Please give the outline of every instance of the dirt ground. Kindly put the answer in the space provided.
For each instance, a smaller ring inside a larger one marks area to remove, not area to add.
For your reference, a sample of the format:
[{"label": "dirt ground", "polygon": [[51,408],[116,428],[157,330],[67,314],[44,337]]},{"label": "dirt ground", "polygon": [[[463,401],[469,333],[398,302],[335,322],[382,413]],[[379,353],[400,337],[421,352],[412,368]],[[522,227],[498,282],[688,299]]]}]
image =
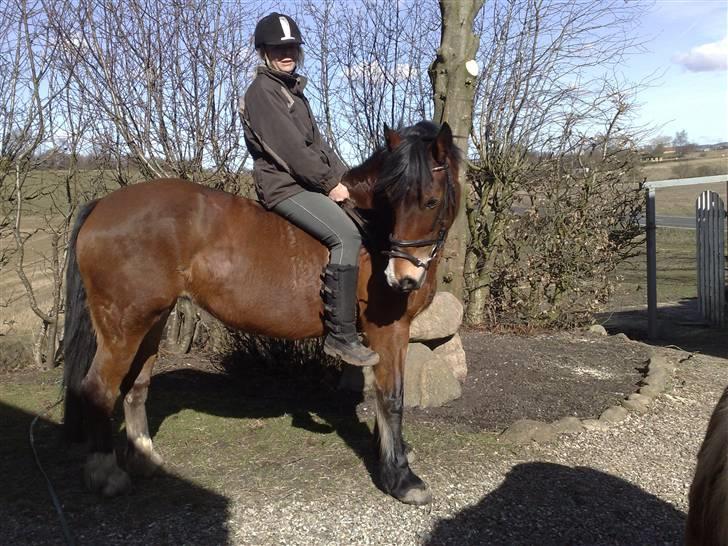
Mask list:
[{"label": "dirt ground", "polygon": [[616,336],[601,336],[584,332],[561,332],[536,335],[500,335],[474,330],[466,330],[461,333],[468,364],[468,375],[463,386],[463,396],[445,407],[411,412],[408,418],[446,422],[464,426],[469,430],[500,431],[519,419],[551,421],[567,416],[595,418],[610,405],[616,404],[637,389],[650,354],[648,347]]},{"label": "dirt ground", "polygon": [[[78,543],[265,543],[250,538],[232,539],[236,531],[221,522],[221,513],[241,523],[247,519],[231,510],[245,499],[257,506],[270,505],[295,514],[295,502],[310,502],[349,490],[374,507],[387,499],[375,486],[376,458],[370,441],[374,415],[371,399],[336,389],[339,371],[307,361],[294,366],[255,360],[240,354],[221,359],[198,354],[180,356],[164,354],[153,377],[148,404],[151,434],[166,460],[165,470],[155,478],[138,482],[131,495],[104,502],[85,492],[79,478],[83,455],[77,448],[67,449],[60,440],[60,407],[56,407],[35,428],[38,454],[60,497]],[[591,418],[636,389],[651,348],[616,336],[600,336],[578,331],[524,336],[468,330],[462,333],[469,369],[462,398],[441,409],[405,410],[405,435],[432,474],[457,466],[466,454],[480,453],[479,458],[501,457],[495,450],[495,433],[519,418],[551,420],[568,415]],[[28,428],[34,416],[59,398],[60,370],[41,372],[30,369],[8,370],[0,370],[0,421],[4,441],[0,442],[0,532],[1,542],[31,544],[62,543],[59,527],[41,475],[35,466],[28,442]]]},{"label": "dirt ground", "polygon": [[[603,411],[637,390],[650,355],[649,347],[618,336],[602,336],[581,331],[544,333],[535,335],[495,334],[475,329],[462,329],[461,335],[469,369],[462,397],[440,408],[406,410],[406,422],[439,423],[469,432],[500,432],[518,419],[553,421],[565,416],[596,418]],[[310,361],[289,366],[252,359],[246,354],[233,355],[221,360],[200,355],[177,356],[166,354],[158,367],[151,388],[156,391],[171,381],[182,381],[178,387],[199,390],[199,378],[189,375],[191,370],[228,376],[239,393],[265,400],[276,399],[291,411],[335,413],[343,417],[352,412],[362,419],[374,414],[373,397],[338,391],[338,368],[332,367],[322,368]],[[189,387],[180,376],[182,370],[189,376]]]}]

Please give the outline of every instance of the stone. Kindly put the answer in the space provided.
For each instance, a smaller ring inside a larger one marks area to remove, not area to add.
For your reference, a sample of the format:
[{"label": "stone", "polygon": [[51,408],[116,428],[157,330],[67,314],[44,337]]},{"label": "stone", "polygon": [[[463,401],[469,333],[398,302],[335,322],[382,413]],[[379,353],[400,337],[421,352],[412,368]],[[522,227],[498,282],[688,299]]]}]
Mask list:
[{"label": "stone", "polygon": [[650,358],[648,368],[649,366],[649,370],[658,369],[668,369],[668,361],[664,356],[660,355],[655,355]]},{"label": "stone", "polygon": [[466,354],[463,348],[462,341],[459,334],[455,334],[451,339],[433,349],[433,353],[444,361],[450,368],[454,376],[460,383],[464,382],[467,375],[467,369]]},{"label": "stone", "polygon": [[410,344],[408,347],[404,371],[404,403],[405,407],[416,407],[420,405],[421,399],[421,382],[423,363],[433,356],[431,350],[422,344]]},{"label": "stone", "polygon": [[366,367],[354,366],[342,363],[342,373],[339,380],[338,388],[341,390],[346,390],[354,392],[368,392],[373,388],[374,380],[373,367]]},{"label": "stone", "polygon": [[667,383],[667,375],[665,371],[661,369],[649,372],[644,382],[649,386],[653,387],[661,391],[664,390]]},{"label": "stone", "polygon": [[622,406],[626,409],[633,412],[640,414],[645,414],[648,408],[648,404],[634,399],[627,399],[622,402]]},{"label": "stone", "polygon": [[424,341],[451,337],[456,333],[462,323],[464,309],[462,303],[453,295],[447,292],[437,292],[430,306],[416,316],[411,325],[410,336],[410,341]]},{"label": "stone", "polygon": [[527,419],[523,419],[515,422],[509,427],[499,436],[499,440],[515,444],[526,444],[532,441],[541,442],[549,441],[555,437],[557,432],[553,425],[539,421]]},{"label": "stone", "polygon": [[576,417],[570,416],[559,419],[552,424],[554,429],[557,434],[570,434],[582,432],[584,429],[581,420]]},{"label": "stone", "polygon": [[458,398],[462,395],[462,390],[459,382],[454,376],[448,364],[435,354],[426,345],[419,343],[411,343],[408,348],[405,366],[404,381],[404,402],[406,407],[438,407]]},{"label": "stone", "polygon": [[648,384],[640,388],[639,393],[651,399],[653,399],[657,397],[662,390],[653,385]]},{"label": "stone", "polygon": [[608,430],[609,426],[607,422],[594,419],[587,419],[582,421],[582,424],[586,430],[591,431],[604,431]]},{"label": "stone", "polygon": [[616,333],[614,337],[618,339],[621,339],[626,341],[630,341],[629,337],[625,334],[623,333]]},{"label": "stone", "polygon": [[650,398],[644,395],[637,393],[633,393],[633,394],[628,395],[627,400],[633,401],[644,404],[646,406],[650,404],[651,400]]},{"label": "stone", "polygon": [[603,336],[609,335],[608,334],[606,330],[603,325],[597,324],[593,324],[595,325],[591,325],[588,329],[589,332]]},{"label": "stone", "polygon": [[421,387],[420,400],[420,406],[424,408],[431,407],[439,407],[445,404],[461,397],[462,393],[460,382],[456,379],[447,363],[433,353],[433,358],[425,362],[422,367],[420,389]]},{"label": "stone", "polygon": [[628,415],[628,411],[624,407],[620,406],[612,406],[607,409],[600,415],[599,420],[611,424],[616,424],[621,422],[626,419]]}]

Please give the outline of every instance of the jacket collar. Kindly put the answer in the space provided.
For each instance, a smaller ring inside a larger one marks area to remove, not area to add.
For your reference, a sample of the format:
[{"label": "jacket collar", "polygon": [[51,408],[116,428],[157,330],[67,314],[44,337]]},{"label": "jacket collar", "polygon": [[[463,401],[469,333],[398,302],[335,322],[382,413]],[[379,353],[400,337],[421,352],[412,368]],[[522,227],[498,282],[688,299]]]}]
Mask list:
[{"label": "jacket collar", "polygon": [[283,84],[293,93],[298,94],[302,94],[307,82],[307,78],[299,74],[295,73],[291,74],[284,72],[274,70],[262,65],[257,67],[256,76],[263,74]]}]

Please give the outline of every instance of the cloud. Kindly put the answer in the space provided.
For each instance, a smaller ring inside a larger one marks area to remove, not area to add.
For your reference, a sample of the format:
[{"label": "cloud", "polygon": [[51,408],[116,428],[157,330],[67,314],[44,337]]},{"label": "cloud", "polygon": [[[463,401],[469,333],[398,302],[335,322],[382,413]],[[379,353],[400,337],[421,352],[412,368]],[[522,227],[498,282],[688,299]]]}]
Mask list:
[{"label": "cloud", "polygon": [[419,74],[419,70],[414,66],[407,64],[397,64],[393,70],[382,66],[377,60],[371,61],[373,62],[356,64],[346,69],[345,72],[348,77],[355,80],[369,81],[378,84],[383,84],[389,79],[396,79],[400,80],[405,79],[414,78]]},{"label": "cloud", "polygon": [[728,36],[719,41],[704,44],[694,47],[687,53],[682,53],[677,55],[673,58],[674,62],[681,65],[691,72],[720,71],[728,69]]}]

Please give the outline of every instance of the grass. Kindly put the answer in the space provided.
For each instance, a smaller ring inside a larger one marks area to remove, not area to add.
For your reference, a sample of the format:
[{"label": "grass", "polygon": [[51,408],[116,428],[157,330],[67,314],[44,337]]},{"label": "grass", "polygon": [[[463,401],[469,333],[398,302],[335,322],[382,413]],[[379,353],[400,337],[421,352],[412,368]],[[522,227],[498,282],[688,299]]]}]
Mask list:
[{"label": "grass", "polygon": [[707,152],[694,152],[679,160],[667,160],[657,163],[642,163],[642,174],[650,181],[706,176],[728,173],[728,150],[716,150]]},{"label": "grass", "polygon": [[[657,256],[657,289],[658,303],[678,302],[683,299],[697,297],[696,249],[695,232],[691,230],[664,228],[658,228],[656,234]],[[642,254],[623,263],[614,274],[613,279],[618,287],[609,305],[609,309],[632,308],[647,305],[647,296],[646,255]]]},{"label": "grass", "polygon": [[[135,480],[132,495],[104,500],[83,490],[80,477],[84,456],[83,450],[60,443],[61,407],[56,407],[47,418],[39,420],[34,432],[40,460],[62,502],[67,519],[79,543],[228,543],[227,528],[231,506],[240,502],[268,505],[335,497],[343,491],[359,498],[395,503],[376,488],[370,475],[372,417],[361,420],[347,411],[325,410],[302,399],[290,399],[264,380],[254,388],[246,388],[246,383],[260,378],[183,369],[166,369],[154,378],[147,406],[155,445],[165,459],[164,471],[152,478]],[[47,543],[61,539],[42,477],[35,466],[28,446],[28,429],[36,412],[41,412],[59,397],[60,369],[47,372],[28,370],[0,375],[0,418],[4,424],[0,453],[9,478],[3,485],[3,517],[0,521],[0,534],[7,543]],[[460,433],[443,425],[406,424],[406,439],[416,448],[418,460],[413,467],[431,476],[467,457],[494,457],[497,449],[492,434]],[[310,414],[307,423],[300,413]]]}]

